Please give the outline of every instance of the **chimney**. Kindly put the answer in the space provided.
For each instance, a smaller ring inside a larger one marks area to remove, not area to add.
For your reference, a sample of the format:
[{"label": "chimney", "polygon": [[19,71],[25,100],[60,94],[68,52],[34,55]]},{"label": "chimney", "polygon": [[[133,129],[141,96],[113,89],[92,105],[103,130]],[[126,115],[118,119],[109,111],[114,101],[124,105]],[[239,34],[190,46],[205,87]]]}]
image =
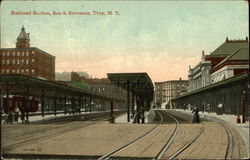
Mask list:
[{"label": "chimney", "polygon": [[228,42],[229,41],[227,36],[226,38],[226,42]]},{"label": "chimney", "polygon": [[182,79],[180,76],[179,80],[181,81]]},{"label": "chimney", "polygon": [[204,50],[203,49],[202,54],[202,60],[205,56]]},{"label": "chimney", "polygon": [[246,41],[248,42],[248,37],[246,37]]}]

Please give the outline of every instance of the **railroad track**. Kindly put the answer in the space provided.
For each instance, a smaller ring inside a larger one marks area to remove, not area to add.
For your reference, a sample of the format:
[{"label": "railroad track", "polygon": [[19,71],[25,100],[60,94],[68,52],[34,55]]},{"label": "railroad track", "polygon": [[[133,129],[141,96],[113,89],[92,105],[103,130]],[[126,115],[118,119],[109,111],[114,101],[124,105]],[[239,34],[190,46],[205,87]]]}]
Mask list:
[{"label": "railroad track", "polygon": [[[159,127],[164,121],[164,117],[162,116],[161,111],[157,110],[156,109],[156,114],[159,115],[160,119],[160,120],[157,126],[152,129],[143,135],[125,145],[99,158],[99,160],[103,160],[112,159],[112,156],[117,153],[125,149],[129,146],[135,143],[142,138],[146,136],[154,131],[156,131]],[[151,158],[155,160],[162,159],[163,156],[166,151],[167,153],[167,151],[177,134],[180,125],[178,119],[173,115],[167,112],[163,113],[166,114],[174,120],[176,125],[174,130],[170,137],[166,143],[157,155],[157,156],[153,158]],[[170,158],[171,159],[173,159],[190,146],[200,135],[203,131],[204,129],[204,125],[202,125],[202,126],[197,134],[187,143],[181,148],[174,153]],[[115,157],[114,157],[114,159],[120,159]],[[130,158],[133,159],[137,159],[135,158]]]},{"label": "railroad track", "polygon": [[233,137],[231,131],[224,125],[222,124],[224,123],[219,122],[217,123],[220,123],[220,126],[221,124],[227,133],[228,141],[227,149],[226,152],[225,159],[232,159],[233,149]]},{"label": "railroad track", "polygon": [[114,154],[119,152],[121,151],[127,147],[133,144],[142,138],[151,133],[159,128],[161,123],[162,123],[163,119],[162,115],[158,112],[155,113],[158,114],[161,118],[161,119],[157,126],[153,128],[141,136],[137,138],[123,146],[109,153],[108,153],[105,155],[97,159],[100,160],[104,160],[104,159],[106,160],[111,158],[113,154],[114,156]]},{"label": "railroad track", "polygon": [[[185,150],[194,142],[195,142],[196,139],[200,137],[201,134],[204,130],[204,126],[205,126],[203,122],[202,125],[198,132],[197,133],[191,140],[169,157],[167,159],[172,160],[172,159],[176,159],[178,155],[179,155]],[[228,143],[225,157],[223,158],[228,159],[232,159],[233,149],[233,137],[231,132],[230,129],[227,128],[222,122],[218,122],[225,130],[227,134],[228,139]],[[156,157],[156,159],[165,159],[165,158],[160,157]]]},{"label": "railroad track", "polygon": [[[177,151],[168,158],[169,159],[171,160],[174,159],[185,150],[199,137],[204,130],[204,123],[202,123],[202,125],[197,134],[188,142],[183,146],[177,150]],[[162,157],[165,152],[167,152],[167,150],[170,144],[169,145],[167,142],[166,147],[164,147],[155,159],[166,159]],[[176,123],[179,124],[177,119],[170,113],[166,112],[167,113],[174,119],[175,119]],[[171,136],[171,139],[174,139],[177,133],[177,130],[176,133]]]},{"label": "railroad track", "polygon": [[[4,152],[8,152],[8,151],[18,147],[24,144],[29,143],[36,140],[45,138],[46,140],[48,137],[52,137],[58,135],[58,132],[63,133],[75,130],[81,129],[90,125],[95,124],[103,120],[107,120],[108,119],[106,115],[105,117],[100,117],[92,119],[88,121],[85,121],[88,123],[81,124],[77,124],[69,125],[65,127],[66,126],[63,126],[52,128],[49,129],[50,131],[50,133],[43,135],[38,135],[33,138],[30,138],[13,143],[9,145],[4,146],[3,149]],[[30,137],[31,137],[36,134],[43,132],[46,132],[48,129],[49,128],[44,128],[39,130],[33,131],[32,131],[29,133],[24,133],[26,134]],[[18,138],[24,136],[22,135],[15,135],[17,136],[7,137],[10,138],[14,138],[12,139]],[[53,130],[56,132],[52,132],[51,134],[51,130]],[[72,123],[74,123],[73,121]],[[63,130],[60,130],[61,129]]]}]

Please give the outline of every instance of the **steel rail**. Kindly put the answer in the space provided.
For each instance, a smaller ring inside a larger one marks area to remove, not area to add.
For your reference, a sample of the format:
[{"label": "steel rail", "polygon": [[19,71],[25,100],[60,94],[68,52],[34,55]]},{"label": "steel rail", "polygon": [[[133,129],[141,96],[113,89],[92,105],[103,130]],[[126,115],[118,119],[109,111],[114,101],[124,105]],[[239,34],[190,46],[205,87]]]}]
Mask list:
[{"label": "steel rail", "polygon": [[177,119],[169,113],[167,112],[166,112],[169,116],[175,120],[176,124],[175,130],[174,131],[171,136],[171,137],[164,146],[161,150],[156,157],[157,158],[153,158],[157,160],[160,159],[161,159],[161,158],[166,151],[169,147],[176,135],[179,129],[179,123]]},{"label": "steel rail", "polygon": [[228,143],[226,152],[225,159],[232,159],[233,147],[233,137],[231,131],[225,126],[221,123],[220,123],[223,127],[227,133],[228,141]]},{"label": "steel rail", "polygon": [[161,119],[157,126],[153,128],[147,132],[143,135],[137,138],[123,146],[115,150],[110,152],[103,156],[97,159],[99,160],[103,160],[103,159],[107,160],[111,158],[112,155],[121,151],[127,147],[138,141],[140,139],[144,137],[150,133],[156,130],[160,127],[160,123],[161,124],[163,120],[163,116],[158,112],[156,112],[161,118]]},{"label": "steel rail", "polygon": [[171,159],[170,160],[175,158],[176,157],[182,152],[190,146],[201,134],[204,130],[204,123],[202,123],[202,125],[199,131],[196,136],[192,139],[185,145],[181,148],[174,154],[170,157],[167,159]]},{"label": "steel rail", "polygon": [[[7,151],[14,148],[18,148],[19,146],[36,140],[44,138],[52,137],[59,134],[58,133],[56,130],[57,129],[61,129],[66,128],[64,127],[66,126],[62,126],[58,127],[49,129],[57,132],[52,133],[48,135],[43,135],[28,139],[18,142],[5,146],[3,150]],[[104,119],[101,119],[102,118],[97,119],[99,118],[92,119],[91,121],[84,121],[89,123],[83,124],[75,124],[78,126],[73,125],[73,126],[66,127],[67,128],[59,132],[62,133],[64,133],[69,131],[83,129],[81,128],[86,127],[93,124],[99,123],[100,120],[107,119],[107,117],[102,117]],[[22,136],[24,135],[16,135],[9,138],[17,138]],[[35,134],[41,132],[41,130],[39,131],[35,130],[37,131],[31,133],[30,135]],[[48,130],[47,128],[43,128],[42,131],[44,131]]]}]

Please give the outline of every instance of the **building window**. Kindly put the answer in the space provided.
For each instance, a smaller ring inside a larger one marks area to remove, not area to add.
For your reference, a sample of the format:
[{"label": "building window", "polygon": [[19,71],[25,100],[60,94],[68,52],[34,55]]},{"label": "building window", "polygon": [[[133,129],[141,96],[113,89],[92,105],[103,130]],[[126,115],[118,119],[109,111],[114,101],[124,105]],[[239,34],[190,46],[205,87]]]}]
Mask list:
[{"label": "building window", "polygon": [[34,53],[36,52],[32,51],[32,55],[34,55]]},{"label": "building window", "polygon": [[30,71],[33,73],[36,71],[33,69]]},{"label": "building window", "polygon": [[26,59],[26,64],[29,64],[29,59]]},{"label": "building window", "polygon": [[12,72],[15,73],[15,69],[13,69]]},{"label": "building window", "polygon": [[9,63],[9,59],[7,59],[6,62],[7,66]]},{"label": "building window", "polygon": [[26,52],[26,56],[29,56],[29,52],[27,50]]},{"label": "building window", "polygon": [[18,50],[17,55],[18,56],[20,56],[20,52]]},{"label": "building window", "polygon": [[13,58],[12,63],[15,64],[15,59],[14,60]]},{"label": "building window", "polygon": [[24,69],[21,69],[21,72],[24,73]]},{"label": "building window", "polygon": [[2,55],[5,56],[5,52],[4,51]]},{"label": "building window", "polygon": [[33,57],[32,62],[33,64],[35,61]]},{"label": "building window", "polygon": [[17,63],[19,66],[20,63],[19,59],[17,59]]},{"label": "building window", "polygon": [[105,90],[104,86],[102,89],[102,92],[106,91]]},{"label": "building window", "polygon": [[9,56],[9,52],[8,51],[6,56],[8,57]]},{"label": "building window", "polygon": [[24,64],[24,59],[21,59],[21,63]]},{"label": "building window", "polygon": [[26,56],[23,54],[25,54],[23,50],[22,55],[22,56]]},{"label": "building window", "polygon": [[6,72],[5,71],[5,69],[2,69],[2,73]]},{"label": "building window", "polygon": [[27,74],[29,72],[27,68],[26,71]]},{"label": "building window", "polygon": [[2,64],[5,64],[5,60],[3,58],[2,60]]},{"label": "building window", "polygon": [[6,69],[6,73],[9,73],[9,69]]},{"label": "building window", "polygon": [[19,69],[17,69],[17,73],[19,73]]}]

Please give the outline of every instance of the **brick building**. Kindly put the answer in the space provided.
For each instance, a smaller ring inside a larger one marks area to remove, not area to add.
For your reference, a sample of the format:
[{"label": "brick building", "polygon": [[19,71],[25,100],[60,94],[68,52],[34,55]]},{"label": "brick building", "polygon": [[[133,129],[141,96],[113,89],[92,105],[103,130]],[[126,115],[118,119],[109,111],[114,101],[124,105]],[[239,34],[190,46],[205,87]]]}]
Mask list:
[{"label": "brick building", "polygon": [[189,67],[189,86],[188,90],[189,92],[206,86],[210,84],[218,82],[243,73],[249,71],[249,45],[248,38],[247,36],[245,40],[229,40],[227,37],[225,42],[217,48],[210,54],[206,56],[203,51],[202,53],[202,57],[200,62],[193,68]]},{"label": "brick building", "polygon": [[182,80],[181,78],[178,80],[167,81],[161,82],[155,82],[155,86],[154,101],[156,106],[158,107],[165,108],[165,107],[169,108],[172,106],[171,101],[171,99],[175,98],[177,96],[182,94],[183,93],[187,92],[188,84],[188,80]]},{"label": "brick building", "polygon": [[2,74],[23,74],[28,75],[34,77],[50,80],[54,80],[55,78],[55,56],[53,56],[46,52],[41,50],[41,49],[34,47],[30,47],[30,42],[29,33],[26,33],[24,27],[22,27],[21,32],[17,38],[16,47],[17,48],[1,48],[0,51],[0,70]]}]

